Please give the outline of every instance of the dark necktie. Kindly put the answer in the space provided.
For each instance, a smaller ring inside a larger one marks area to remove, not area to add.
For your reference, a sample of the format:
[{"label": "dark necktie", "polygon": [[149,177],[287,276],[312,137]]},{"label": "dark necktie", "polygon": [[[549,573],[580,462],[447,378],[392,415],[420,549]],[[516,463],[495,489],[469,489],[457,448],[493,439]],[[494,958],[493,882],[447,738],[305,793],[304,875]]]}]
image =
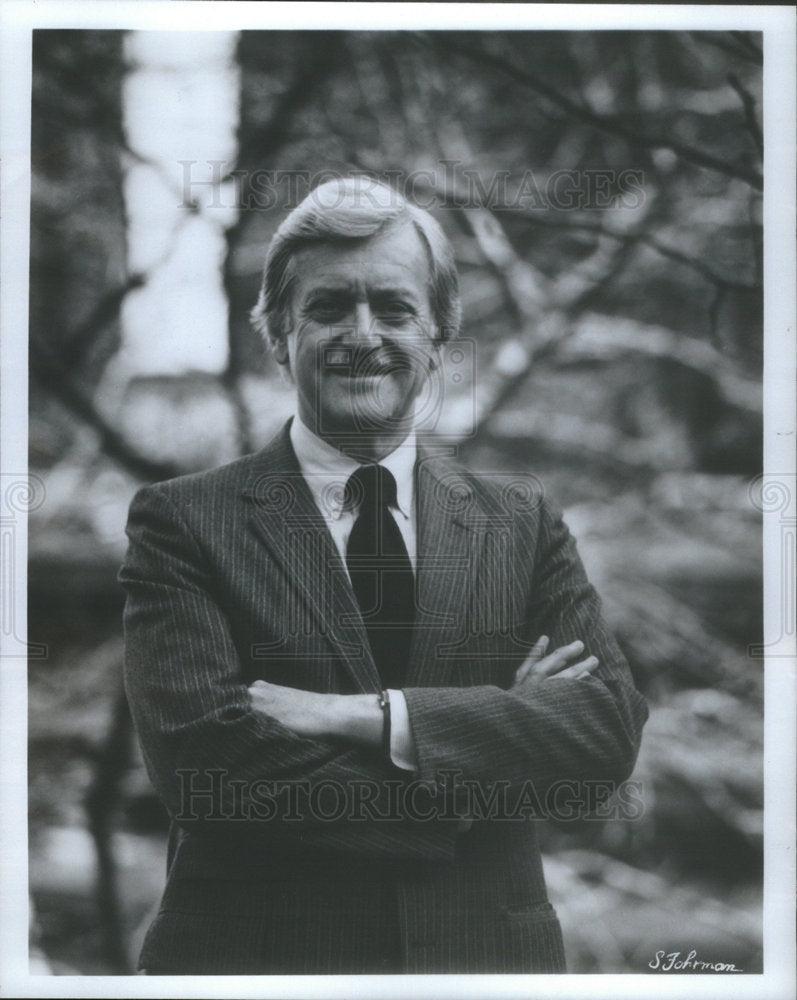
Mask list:
[{"label": "dark necktie", "polygon": [[368,635],[372,653],[384,687],[402,687],[406,673],[413,625],[415,619],[414,578],[412,567],[401,533],[389,509],[396,504],[396,484],[393,475],[380,465],[361,466],[351,475],[346,487],[346,504],[351,507],[359,506],[359,513],[352,528],[347,547],[347,566]]}]

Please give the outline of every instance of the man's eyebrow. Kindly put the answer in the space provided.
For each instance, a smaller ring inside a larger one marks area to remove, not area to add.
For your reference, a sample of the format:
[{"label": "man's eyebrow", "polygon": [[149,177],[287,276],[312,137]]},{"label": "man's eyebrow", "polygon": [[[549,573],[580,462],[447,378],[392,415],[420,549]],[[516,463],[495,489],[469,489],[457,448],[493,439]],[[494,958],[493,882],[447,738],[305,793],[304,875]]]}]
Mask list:
[{"label": "man's eyebrow", "polygon": [[356,290],[356,286],[354,282],[343,282],[339,284],[328,286],[323,285],[312,287],[307,290],[307,298],[313,298],[320,296],[325,296],[346,295],[351,293]]},{"label": "man's eyebrow", "polygon": [[413,298],[418,298],[418,290],[399,285],[387,285],[385,286],[378,286],[368,290],[371,295],[384,297],[392,295]]}]

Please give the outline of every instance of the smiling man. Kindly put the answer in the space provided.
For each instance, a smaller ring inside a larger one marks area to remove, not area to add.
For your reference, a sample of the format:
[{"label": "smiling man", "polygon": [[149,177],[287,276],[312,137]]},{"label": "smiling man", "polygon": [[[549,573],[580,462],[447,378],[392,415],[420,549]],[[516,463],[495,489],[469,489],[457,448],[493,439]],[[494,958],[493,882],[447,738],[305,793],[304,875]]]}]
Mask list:
[{"label": "smiling man", "polygon": [[291,373],[297,386],[298,416],[307,429],[368,461],[378,461],[401,444],[411,430],[415,401],[437,361],[438,332],[430,303],[430,265],[422,237],[410,221],[390,221],[370,237],[298,249],[290,264],[291,334],[275,338],[274,349],[278,361]]},{"label": "smiling man", "polygon": [[440,345],[458,332],[460,306],[452,251],[436,220],[384,185],[356,177],[322,185],[285,219],[268,249],[261,294],[252,316],[296,390],[296,415],[263,451],[219,469],[142,489],[130,507],[128,556],[121,575],[126,591],[126,687],[151,779],[173,818],[166,891],[140,960],[149,973],[553,972],[565,970],[560,928],[546,894],[534,819],[579,802],[585,808],[596,784],[609,789],[632,770],[646,713],[563,523],[544,498],[460,469],[415,428],[415,408],[440,365]]}]

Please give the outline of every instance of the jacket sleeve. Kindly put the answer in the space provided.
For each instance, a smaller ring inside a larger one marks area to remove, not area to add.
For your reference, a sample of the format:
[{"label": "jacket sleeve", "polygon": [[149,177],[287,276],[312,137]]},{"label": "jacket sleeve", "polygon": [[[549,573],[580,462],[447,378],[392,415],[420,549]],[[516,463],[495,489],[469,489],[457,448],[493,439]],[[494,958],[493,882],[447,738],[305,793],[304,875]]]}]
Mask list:
[{"label": "jacket sleeve", "polygon": [[[201,548],[163,486],[142,488],[132,502],[127,527],[130,547],[119,577],[127,592],[124,617],[126,691],[150,778],[172,818],[186,829],[220,832],[220,827],[265,837],[288,836],[307,848],[353,849],[377,857],[450,857],[454,834],[451,824],[425,824],[399,820],[381,821],[380,801],[387,783],[407,781],[410,777],[366,750],[299,736],[276,721],[253,710],[218,584]],[[307,797],[319,785],[327,788],[324,802]],[[339,816],[342,795],[346,811]]]},{"label": "jacket sleeve", "polygon": [[501,781],[514,785],[530,782],[540,798],[557,782],[620,782],[629,776],[635,763],[642,729],[648,713],[646,703],[634,686],[629,667],[603,619],[598,595],[588,580],[565,522],[543,502],[535,551],[515,553],[518,558],[533,555],[534,567],[524,632],[534,638],[548,634],[552,650],[580,638],[586,646],[584,656],[595,654],[601,666],[591,675],[578,679],[549,679],[512,690],[490,685],[465,688],[407,689],[405,695],[422,780],[439,784],[439,773],[452,772],[486,786]]}]

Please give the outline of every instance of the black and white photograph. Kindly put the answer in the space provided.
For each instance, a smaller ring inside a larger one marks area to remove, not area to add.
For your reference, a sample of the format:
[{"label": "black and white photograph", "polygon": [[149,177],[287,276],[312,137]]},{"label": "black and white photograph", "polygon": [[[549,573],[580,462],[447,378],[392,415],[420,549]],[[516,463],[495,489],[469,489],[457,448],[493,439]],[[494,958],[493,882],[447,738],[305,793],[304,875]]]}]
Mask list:
[{"label": "black and white photograph", "polygon": [[332,996],[791,997],[794,987],[795,352],[794,8],[535,4],[286,4],[9,4],[0,14],[4,50],[2,193],[2,643],[0,984],[18,996]]}]

